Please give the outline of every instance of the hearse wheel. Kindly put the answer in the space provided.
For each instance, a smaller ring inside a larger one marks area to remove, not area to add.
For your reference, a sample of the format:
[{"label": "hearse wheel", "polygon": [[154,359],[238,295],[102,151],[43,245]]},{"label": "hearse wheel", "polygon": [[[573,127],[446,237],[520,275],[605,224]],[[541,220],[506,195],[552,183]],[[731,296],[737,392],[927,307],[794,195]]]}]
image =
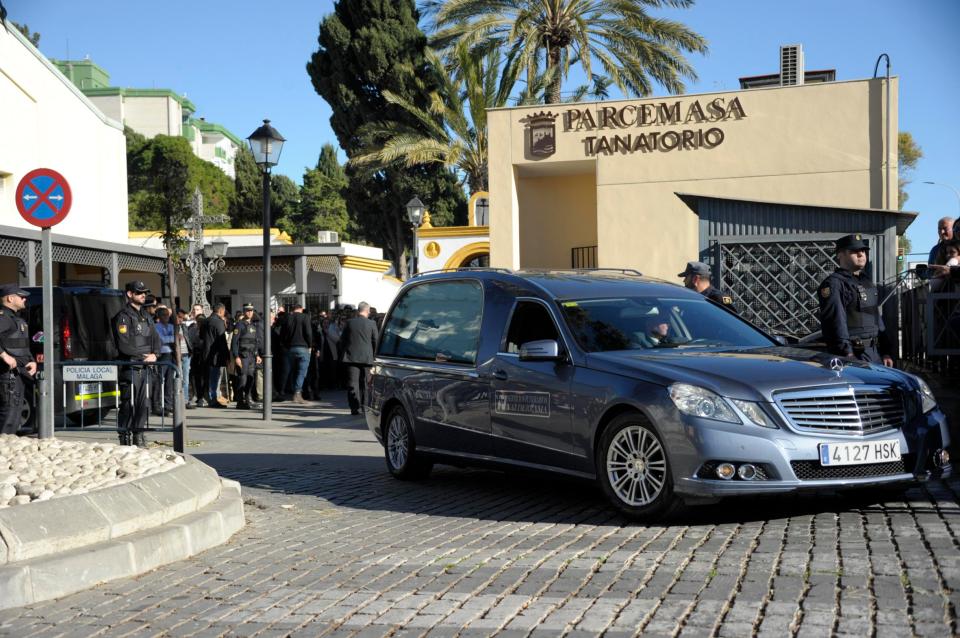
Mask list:
[{"label": "hearse wheel", "polygon": [[674,494],[672,477],[668,459],[662,443],[654,428],[640,414],[622,414],[614,419],[603,432],[595,461],[599,483],[610,502],[622,512],[632,518],[651,520],[661,519],[676,512],[682,505],[681,499]]},{"label": "hearse wheel", "polygon": [[386,424],[385,449],[385,457],[388,470],[395,477],[402,480],[406,480],[426,478],[432,469],[433,464],[417,452],[412,427],[405,411],[402,407],[396,406],[390,411]]}]

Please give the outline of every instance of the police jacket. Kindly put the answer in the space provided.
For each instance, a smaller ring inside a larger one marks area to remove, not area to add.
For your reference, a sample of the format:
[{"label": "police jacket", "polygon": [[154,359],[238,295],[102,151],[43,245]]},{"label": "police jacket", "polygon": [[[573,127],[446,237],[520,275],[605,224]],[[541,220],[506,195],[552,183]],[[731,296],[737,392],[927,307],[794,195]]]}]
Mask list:
[{"label": "police jacket", "polygon": [[723,306],[728,310],[736,314],[738,314],[733,302],[732,294],[728,291],[723,291],[711,285],[702,291],[702,295]]},{"label": "police jacket", "polygon": [[[15,359],[18,367],[23,367],[32,360],[30,349],[30,342],[28,334],[27,323],[8,307],[0,305],[0,350],[7,353]],[[6,372],[10,369],[7,364],[0,361],[0,372]]]},{"label": "police jacket", "polygon": [[247,321],[244,317],[236,323],[233,333],[233,337],[231,341],[231,353],[234,358],[239,357],[243,358],[262,355],[263,351],[263,334],[260,321]]},{"label": "police jacket", "polygon": [[878,289],[864,270],[858,276],[845,269],[838,268],[823,281],[818,290],[821,330],[828,349],[835,354],[848,355],[854,353],[855,345],[861,344],[867,347],[876,347],[881,354],[887,354],[889,349],[886,339],[884,323],[880,314]]},{"label": "police jacket", "polygon": [[112,332],[121,360],[134,361],[142,361],[147,354],[158,354],[159,344],[159,338],[156,332],[152,318],[142,308],[138,310],[128,303],[122,310],[115,315],[112,321]]}]

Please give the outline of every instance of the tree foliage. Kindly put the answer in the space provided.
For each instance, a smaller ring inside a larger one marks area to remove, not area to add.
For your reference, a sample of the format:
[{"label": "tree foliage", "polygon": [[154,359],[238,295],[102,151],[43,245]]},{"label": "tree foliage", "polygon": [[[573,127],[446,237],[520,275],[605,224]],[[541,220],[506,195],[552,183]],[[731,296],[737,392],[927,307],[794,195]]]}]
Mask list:
[{"label": "tree foliage", "polygon": [[256,228],[262,226],[263,208],[262,172],[255,162],[252,152],[246,146],[241,146],[237,151],[234,162],[235,176],[235,192],[229,212],[231,227],[236,228]]},{"label": "tree foliage", "polygon": [[[398,106],[387,101],[385,91],[401,97],[421,109],[427,107],[430,93],[437,87],[419,83],[418,78],[430,77],[430,67],[425,55],[426,38],[418,26],[418,14],[413,0],[338,0],[333,12],[320,22],[318,48],[306,66],[317,94],[325,99],[332,109],[331,126],[349,159],[356,155],[364,148],[361,129],[366,123],[381,120],[400,122],[420,130],[421,126]],[[344,192],[349,217],[357,238],[383,247],[399,273],[405,274],[404,252],[411,243],[411,229],[405,219],[405,203],[415,195],[427,204],[433,218],[438,224],[463,223],[466,218],[466,201],[453,173],[442,165],[417,165],[410,167],[391,167],[372,174],[347,168],[348,185]]]},{"label": "tree foliage", "polygon": [[280,221],[281,227],[299,243],[317,242],[317,231],[326,230],[336,231],[342,240],[349,240],[350,234],[347,206],[343,193],[348,184],[346,174],[336,158],[336,151],[332,145],[324,144],[317,167],[305,171],[301,188],[299,205],[292,216]]},{"label": "tree foliage", "polygon": [[175,255],[182,249],[178,234],[191,214],[191,200],[194,190],[199,187],[204,199],[204,213],[211,215],[227,214],[234,196],[234,185],[231,179],[214,165],[195,156],[185,138],[160,135],[148,140],[127,127],[129,223],[131,230],[160,230],[170,251]]},{"label": "tree foliage", "polygon": [[909,196],[905,189],[908,184],[913,180],[909,179],[923,155],[922,150],[913,138],[911,133],[903,131],[898,134],[898,207],[902,210]]},{"label": "tree foliage", "polygon": [[650,16],[649,10],[666,6],[685,8],[693,5],[693,0],[609,0],[604,2],[580,0],[428,0],[426,6],[435,19],[438,30],[433,39],[436,46],[443,48],[456,44],[472,49],[477,46],[492,46],[502,51],[506,61],[503,73],[512,81],[524,74],[530,83],[544,72],[548,77],[547,103],[560,103],[562,84],[572,66],[580,66],[587,78],[602,77],[601,82],[593,81],[596,88],[607,79],[628,95],[645,96],[652,93],[655,81],[672,93],[685,91],[684,78],[696,79],[696,74],[683,53],[706,53],[708,44],[702,37],[677,21]]},{"label": "tree foliage", "polygon": [[26,37],[35,48],[38,48],[41,36],[39,32],[32,32],[27,24],[22,24],[12,21],[11,23],[20,33]]},{"label": "tree foliage", "polygon": [[[451,65],[445,66],[438,54],[428,50],[427,57],[433,74],[427,79],[438,87],[430,93],[428,106],[422,109],[410,101],[389,91],[384,91],[384,97],[389,104],[402,108],[408,120],[414,121],[416,125],[401,121],[380,121],[363,127],[364,149],[350,161],[356,167],[376,171],[398,165],[410,167],[420,164],[438,163],[455,169],[462,175],[471,193],[488,190],[488,148],[487,109],[505,106],[514,85],[500,85],[500,53],[492,49],[484,53],[458,46],[451,54]],[[417,83],[424,89],[427,81],[421,78]]]}]

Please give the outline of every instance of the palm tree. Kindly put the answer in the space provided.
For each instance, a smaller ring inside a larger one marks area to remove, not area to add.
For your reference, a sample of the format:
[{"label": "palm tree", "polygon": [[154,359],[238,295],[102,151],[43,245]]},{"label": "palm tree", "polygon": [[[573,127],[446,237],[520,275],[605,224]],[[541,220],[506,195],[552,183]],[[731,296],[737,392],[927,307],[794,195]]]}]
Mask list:
[{"label": "palm tree", "polygon": [[[382,121],[367,125],[361,129],[365,150],[348,161],[351,165],[375,172],[397,163],[408,167],[430,163],[441,163],[458,170],[471,193],[488,190],[487,150],[488,144],[486,109],[504,106],[509,98],[514,85],[512,81],[505,81],[500,71],[499,52],[495,49],[456,47],[450,52],[450,63],[446,65],[436,52],[428,50],[427,55],[435,77],[431,78],[439,88],[430,95],[430,104],[424,109],[388,91],[383,92],[387,101],[402,108],[419,126],[392,121]],[[537,96],[542,92],[542,86],[536,84],[524,90],[526,94]]]},{"label": "palm tree", "polygon": [[682,93],[686,88],[681,78],[696,79],[696,75],[682,52],[706,53],[707,41],[681,23],[648,15],[647,9],[667,6],[683,8],[691,6],[695,0],[446,0],[428,0],[424,9],[432,14],[438,31],[434,34],[433,44],[441,49],[454,44],[471,48],[484,44],[501,48],[505,56],[504,74],[514,79],[525,73],[529,80],[545,74],[550,80],[546,94],[546,103],[561,102],[561,85],[571,65],[579,64],[588,78],[596,77],[593,69],[598,61],[604,76],[626,94],[644,96],[652,93],[652,81],[656,81],[672,93]]}]

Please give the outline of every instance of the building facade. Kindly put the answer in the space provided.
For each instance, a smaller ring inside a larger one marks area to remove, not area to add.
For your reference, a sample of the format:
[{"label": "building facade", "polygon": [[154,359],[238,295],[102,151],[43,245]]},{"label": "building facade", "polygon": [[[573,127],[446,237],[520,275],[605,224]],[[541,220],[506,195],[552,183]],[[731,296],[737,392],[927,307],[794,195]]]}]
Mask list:
[{"label": "building facade", "polygon": [[59,70],[69,79],[105,114],[112,119],[149,138],[159,135],[182,137],[188,140],[195,155],[214,164],[230,177],[235,178],[235,158],[237,151],[243,144],[242,140],[224,127],[201,118],[193,118],[197,107],[184,95],[180,95],[169,89],[141,89],[110,86],[108,72],[87,58],[87,60],[52,60]]},{"label": "building facade", "polygon": [[[490,146],[490,264],[497,267],[534,268],[609,267],[637,269],[645,274],[674,281],[685,261],[705,258],[700,218],[679,194],[865,210],[897,209],[897,78],[868,80],[829,82],[715,93],[590,103],[496,109],[489,112]],[[895,241],[883,248],[895,255]]]}]

